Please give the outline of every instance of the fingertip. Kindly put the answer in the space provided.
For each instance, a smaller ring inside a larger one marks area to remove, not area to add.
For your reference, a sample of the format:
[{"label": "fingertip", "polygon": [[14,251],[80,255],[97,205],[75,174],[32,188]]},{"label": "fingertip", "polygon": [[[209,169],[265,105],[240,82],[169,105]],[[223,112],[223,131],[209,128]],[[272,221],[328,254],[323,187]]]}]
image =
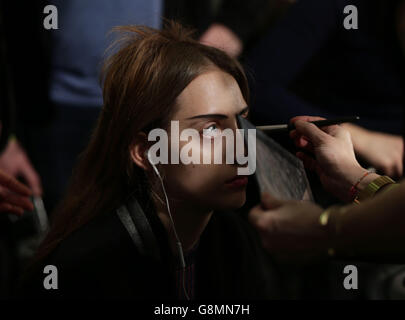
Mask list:
[{"label": "fingertip", "polygon": [[282,201],[280,200],[268,193],[263,193],[261,199],[261,208],[264,210],[270,210],[276,208],[281,205]]},{"label": "fingertip", "polygon": [[34,211],[34,206],[31,202],[28,210],[30,211]]},{"label": "fingertip", "polygon": [[10,214],[20,217],[22,217],[23,216],[25,211],[21,208],[17,207],[11,207],[6,210],[9,214]]},{"label": "fingertip", "polygon": [[258,227],[258,230],[262,232],[268,229],[268,223],[267,218],[266,220],[264,217],[257,219],[256,223],[255,224],[257,229]]},{"label": "fingertip", "polygon": [[18,207],[26,210],[29,211],[29,212],[34,210],[34,205],[32,201],[27,197],[23,197],[25,198],[20,198],[17,200],[19,201],[14,204],[18,206]]},{"label": "fingertip", "polygon": [[261,215],[263,213],[262,208],[260,204],[259,204],[255,206],[249,211],[248,218],[248,219],[252,224],[256,224],[257,221]]},{"label": "fingertip", "polygon": [[32,190],[31,188],[32,195],[37,197],[41,197],[43,192],[42,187],[40,184],[36,184],[32,185]]},{"label": "fingertip", "polygon": [[300,117],[301,116],[296,116],[292,118],[289,120],[289,123],[292,124],[297,121]]},{"label": "fingertip", "polygon": [[297,130],[295,129],[289,132],[289,134],[290,138],[294,139],[298,134]]}]

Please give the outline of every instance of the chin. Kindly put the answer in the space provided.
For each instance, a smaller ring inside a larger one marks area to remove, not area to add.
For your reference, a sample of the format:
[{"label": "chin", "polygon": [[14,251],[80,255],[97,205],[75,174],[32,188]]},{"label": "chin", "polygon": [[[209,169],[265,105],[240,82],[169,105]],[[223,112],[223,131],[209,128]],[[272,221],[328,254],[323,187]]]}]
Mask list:
[{"label": "chin", "polygon": [[245,190],[243,190],[239,192],[232,192],[232,194],[229,194],[223,197],[220,206],[222,210],[235,210],[240,208],[245,204],[246,200],[246,194]]}]

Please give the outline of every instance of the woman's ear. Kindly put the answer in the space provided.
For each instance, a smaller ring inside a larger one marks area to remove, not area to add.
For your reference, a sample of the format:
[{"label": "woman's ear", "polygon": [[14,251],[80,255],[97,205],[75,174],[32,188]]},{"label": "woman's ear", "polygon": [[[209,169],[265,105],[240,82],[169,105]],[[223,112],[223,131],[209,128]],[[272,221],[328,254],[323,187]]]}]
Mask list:
[{"label": "woman's ear", "polygon": [[130,153],[132,161],[139,167],[147,171],[151,169],[150,168],[149,162],[147,158],[147,154],[148,148],[149,147],[146,134],[142,132],[138,133],[130,147]]}]

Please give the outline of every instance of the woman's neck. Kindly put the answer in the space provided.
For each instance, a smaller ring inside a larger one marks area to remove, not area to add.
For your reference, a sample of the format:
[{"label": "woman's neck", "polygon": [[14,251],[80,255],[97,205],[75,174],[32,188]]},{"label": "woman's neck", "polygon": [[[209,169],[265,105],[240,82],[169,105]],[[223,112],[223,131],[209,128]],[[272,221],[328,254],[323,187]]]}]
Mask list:
[{"label": "woman's neck", "polygon": [[[213,210],[199,210],[192,206],[180,205],[173,205],[170,202],[170,206],[174,224],[178,237],[182,245],[183,251],[185,253],[193,248],[197,243],[201,235],[208,223],[211,217]],[[166,206],[161,203],[157,204],[157,213],[168,233],[170,241],[170,245],[173,253],[177,255],[177,248],[176,244],[177,240],[174,231]]]}]

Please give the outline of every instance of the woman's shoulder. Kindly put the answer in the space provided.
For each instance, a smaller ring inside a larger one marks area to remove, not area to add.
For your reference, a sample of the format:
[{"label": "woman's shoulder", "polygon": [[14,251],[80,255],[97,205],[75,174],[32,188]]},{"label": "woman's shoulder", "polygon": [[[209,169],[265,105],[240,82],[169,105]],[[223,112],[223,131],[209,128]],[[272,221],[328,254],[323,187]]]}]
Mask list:
[{"label": "woman's shoulder", "polygon": [[[67,236],[47,258],[35,268],[35,272],[22,284],[22,294],[24,295],[48,298],[107,296],[114,292],[114,282],[122,284],[128,281],[132,271],[136,274],[136,269],[142,266],[142,261],[130,237],[115,212],[98,215],[92,220]],[[56,281],[56,290],[45,288],[45,281]]]},{"label": "woman's shoulder", "polygon": [[105,260],[109,257],[118,256],[128,250],[132,252],[136,251],[130,237],[115,212],[110,212],[101,214],[97,216],[89,222],[73,232],[60,243],[50,257],[51,262],[67,264],[76,264],[76,262],[93,262],[98,263],[97,259]]},{"label": "woman's shoulder", "polygon": [[[28,295],[32,296],[33,294],[48,298],[85,297],[144,297],[147,293],[151,296],[158,294],[165,295],[167,290],[165,275],[169,248],[167,243],[167,236],[163,226],[147,207],[145,212],[136,199],[131,198],[115,211],[98,215],[89,222],[67,236],[40,265],[24,287]],[[45,269],[48,265],[57,270],[59,288],[55,291],[44,290],[43,282],[46,277]],[[155,285],[151,286],[150,280],[153,279]]]}]

